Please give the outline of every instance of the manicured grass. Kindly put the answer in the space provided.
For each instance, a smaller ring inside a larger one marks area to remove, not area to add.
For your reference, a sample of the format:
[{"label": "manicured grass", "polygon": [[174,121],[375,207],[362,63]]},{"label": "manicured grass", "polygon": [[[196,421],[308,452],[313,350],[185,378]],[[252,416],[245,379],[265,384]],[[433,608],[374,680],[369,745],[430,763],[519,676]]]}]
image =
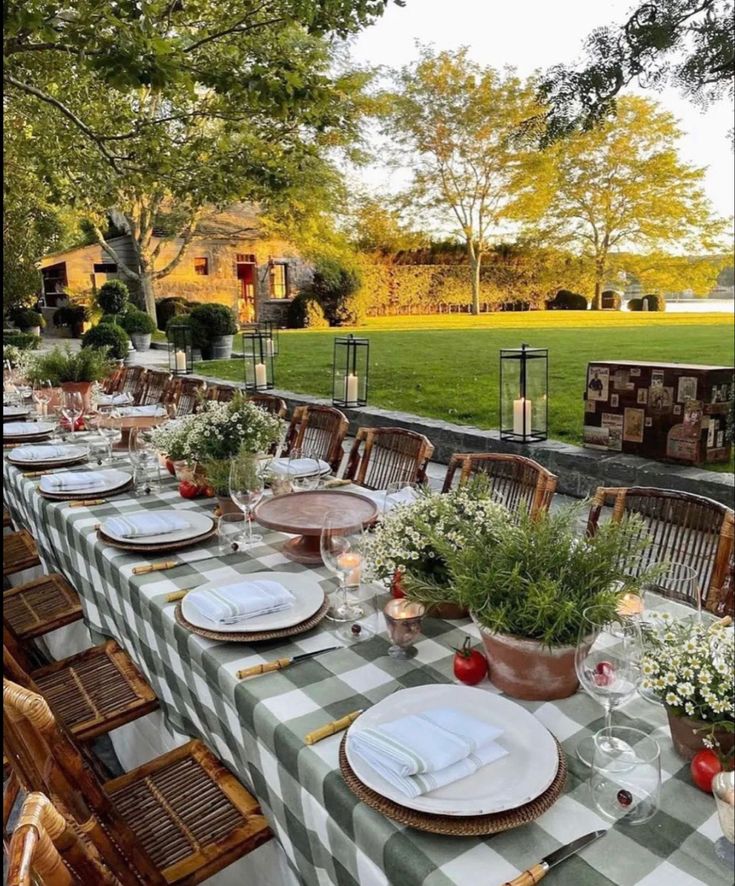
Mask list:
[{"label": "manicured grass", "polygon": [[[550,395],[550,437],[574,443],[581,443],[586,369],[589,361],[619,359],[733,365],[733,316],[718,314],[641,314],[585,312],[536,313],[466,316],[378,318],[365,327],[348,331],[370,337],[371,361],[369,401],[374,405],[485,428],[498,427],[499,348],[519,346],[523,341],[534,347],[549,347]],[[276,387],[324,397],[331,396],[333,337],[346,329],[319,331],[280,332],[280,352],[276,366]],[[198,373],[241,381],[243,366],[238,359],[197,364]]]}]

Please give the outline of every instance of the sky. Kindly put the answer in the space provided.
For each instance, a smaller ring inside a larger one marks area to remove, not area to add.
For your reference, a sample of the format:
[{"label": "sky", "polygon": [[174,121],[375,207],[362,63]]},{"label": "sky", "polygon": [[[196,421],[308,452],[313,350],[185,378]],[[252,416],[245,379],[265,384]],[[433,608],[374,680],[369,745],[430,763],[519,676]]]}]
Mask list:
[{"label": "sky", "polygon": [[[570,64],[582,59],[583,40],[594,27],[624,21],[633,3],[628,0],[472,0],[407,0],[404,8],[391,5],[381,20],[358,37],[353,47],[353,56],[358,62],[374,65],[401,66],[416,58],[415,41],[434,44],[438,50],[468,46],[472,57],[479,63],[499,68],[511,64],[522,76],[558,63]],[[733,216],[735,208],[735,181],[732,143],[728,134],[733,125],[733,108],[730,99],[721,100],[704,112],[673,89],[658,91],[628,88],[656,99],[679,120],[683,135],[680,145],[681,156],[688,162],[707,169],[705,183],[707,193],[716,211],[726,217]],[[373,168],[360,173],[369,187],[386,187],[385,171]]]}]

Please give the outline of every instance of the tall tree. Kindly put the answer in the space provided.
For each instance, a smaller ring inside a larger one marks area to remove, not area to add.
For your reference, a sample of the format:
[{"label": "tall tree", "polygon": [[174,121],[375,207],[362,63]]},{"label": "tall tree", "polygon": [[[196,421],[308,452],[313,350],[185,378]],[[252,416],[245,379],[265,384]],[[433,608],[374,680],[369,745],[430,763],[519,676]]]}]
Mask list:
[{"label": "tall tree", "polygon": [[[96,236],[126,279],[141,291],[148,312],[155,315],[155,282],[175,269],[195,235],[205,208],[243,199],[266,206],[302,179],[324,175],[324,156],[335,146],[349,142],[366,75],[336,69],[333,37],[349,35],[381,14],[388,0],[200,0],[194,3],[151,0],[141,3],[98,4],[95,0],[76,0],[72,16],[65,5],[49,0],[28,0],[7,4],[4,78],[9,101],[18,103],[32,121],[35,114],[53,112],[55,137],[76,146],[55,158],[70,184],[68,197],[97,217]],[[115,208],[133,235],[134,261],[126,262],[104,238],[102,221],[107,210]],[[177,241],[173,256],[165,260],[167,241]],[[153,236],[161,228],[165,237]]]},{"label": "tall tree", "polygon": [[581,128],[587,130],[615,110],[615,98],[631,81],[645,87],[660,87],[670,82],[696,102],[705,103],[724,94],[732,96],[735,71],[735,36],[732,0],[638,0],[638,5],[622,25],[597,28],[586,40],[587,61],[578,69],[559,64],[549,71],[540,84],[541,100],[548,105],[544,139],[550,141]]},{"label": "tall tree", "polygon": [[428,47],[421,47],[418,61],[401,69],[395,74],[396,88],[388,103],[389,112],[387,131],[398,150],[398,162],[412,170],[412,183],[407,195],[408,201],[425,219],[447,223],[465,244],[471,270],[472,310],[478,314],[480,306],[480,276],[483,257],[487,251],[489,234],[502,220],[512,216],[514,183],[522,173],[527,156],[518,142],[518,126],[535,111],[532,86],[509,71],[503,73],[478,65],[470,59],[467,48],[439,53]]},{"label": "tall tree", "polygon": [[617,116],[588,131],[574,135],[546,150],[545,176],[534,184],[534,194],[546,193],[547,206],[541,223],[534,226],[542,240],[581,251],[594,265],[595,292],[599,293],[611,269],[614,257],[618,270],[624,258],[617,254],[625,250],[639,254],[665,252],[684,254],[718,251],[725,228],[723,220],[716,218],[702,188],[704,170],[687,164],[678,156],[677,147],[680,132],[674,118],[648,99],[630,96],[619,100]]}]

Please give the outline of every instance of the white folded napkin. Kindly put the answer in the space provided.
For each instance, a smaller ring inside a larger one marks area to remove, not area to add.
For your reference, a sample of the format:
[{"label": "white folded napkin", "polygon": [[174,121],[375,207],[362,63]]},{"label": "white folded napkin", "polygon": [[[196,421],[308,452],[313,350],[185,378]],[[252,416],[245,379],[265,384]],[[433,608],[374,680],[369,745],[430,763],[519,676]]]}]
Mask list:
[{"label": "white folded napkin", "polygon": [[117,394],[100,394],[97,399],[98,405],[124,405],[132,403],[132,396],[127,393],[121,393]]},{"label": "white folded napkin", "polygon": [[408,504],[414,502],[418,497],[414,487],[408,486],[394,493],[387,494],[386,490],[373,490],[360,488],[357,493],[371,499],[378,507],[382,511],[389,511],[401,504]]},{"label": "white folded napkin", "polygon": [[217,588],[211,588],[199,591],[191,591],[187,597],[187,603],[195,608],[203,617],[217,624],[234,624],[268,614],[280,612],[290,608],[295,601],[294,596],[278,582],[267,580],[244,580]]},{"label": "white folded napkin", "polygon": [[41,488],[47,491],[72,490],[84,490],[107,487],[107,479],[105,473],[96,471],[80,472],[66,471],[42,477],[40,482]]},{"label": "white folded napkin", "polygon": [[150,405],[134,406],[130,406],[120,409],[120,415],[124,417],[149,416],[161,416],[166,415],[166,410],[161,404],[151,404]]},{"label": "white folded napkin", "polygon": [[[10,453],[11,458],[22,461],[45,461],[67,457],[71,458],[78,453],[78,447],[58,445],[24,445],[12,449]],[[84,453],[79,452],[80,456]]]},{"label": "white folded napkin", "polygon": [[292,476],[299,477],[308,475],[314,472],[316,463],[318,464],[320,474],[331,472],[331,467],[327,462],[320,459],[303,458],[291,460],[287,458],[276,458],[271,463],[271,469],[274,474],[281,476]]},{"label": "white folded napkin", "polygon": [[163,535],[189,528],[191,524],[184,516],[173,513],[160,514],[153,512],[143,512],[126,516],[121,515],[108,519],[103,526],[103,530],[110,535],[123,538],[137,538],[150,536]]},{"label": "white folded napkin", "polygon": [[48,426],[33,422],[9,422],[3,425],[3,436],[24,436],[39,435],[43,433],[50,433]]},{"label": "white folded napkin", "polygon": [[409,715],[377,727],[356,731],[350,738],[350,748],[390,783],[407,796],[413,798],[458,780],[477,771],[481,767],[506,755],[507,751],[494,741],[503,733],[501,729],[456,710],[448,709],[434,709],[419,714]]}]

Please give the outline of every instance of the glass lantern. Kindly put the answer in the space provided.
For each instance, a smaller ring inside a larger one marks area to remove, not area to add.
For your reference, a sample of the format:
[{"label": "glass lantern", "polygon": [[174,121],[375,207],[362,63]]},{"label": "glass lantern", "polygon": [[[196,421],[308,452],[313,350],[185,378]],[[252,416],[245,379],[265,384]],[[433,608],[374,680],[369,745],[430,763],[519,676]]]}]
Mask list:
[{"label": "glass lantern", "polygon": [[192,349],[192,335],[191,328],[185,324],[170,324],[167,331],[169,371],[173,376],[181,376],[191,374],[193,370]]},{"label": "glass lantern", "polygon": [[547,439],[548,433],[548,349],[530,347],[525,343],[515,349],[500,349],[500,435],[502,440],[524,443],[539,442]]},{"label": "glass lantern", "polygon": [[333,405],[344,408],[355,408],[367,405],[369,366],[369,339],[356,338],[351,333],[349,336],[336,338],[334,342],[333,377]]},{"label": "glass lantern", "polygon": [[258,331],[247,331],[242,333],[242,350],[244,365],[244,379],[246,391],[253,393],[266,391],[274,388],[274,375],[272,339],[263,335]]},{"label": "glass lantern", "polygon": [[266,347],[272,351],[272,356],[277,357],[279,353],[279,328],[276,322],[269,320],[260,320],[257,325],[257,329],[266,339]]}]

